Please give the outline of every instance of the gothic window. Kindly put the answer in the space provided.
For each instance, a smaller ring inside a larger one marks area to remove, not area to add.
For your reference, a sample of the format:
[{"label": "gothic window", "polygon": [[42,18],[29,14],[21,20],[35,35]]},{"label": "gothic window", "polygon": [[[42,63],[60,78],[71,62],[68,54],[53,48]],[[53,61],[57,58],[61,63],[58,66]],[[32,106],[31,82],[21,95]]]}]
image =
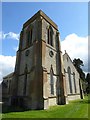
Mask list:
[{"label": "gothic window", "polygon": [[27,83],[27,64],[25,68],[25,73],[24,82],[23,95],[26,95],[26,91]]},{"label": "gothic window", "polygon": [[48,41],[47,41],[49,45],[49,28],[47,31],[48,37]]},{"label": "gothic window", "polygon": [[32,41],[33,29],[31,27],[27,32],[27,39],[26,46],[28,47],[32,45]]},{"label": "gothic window", "polygon": [[75,77],[75,73],[73,71],[73,76],[74,84],[75,94],[76,92],[76,86]]},{"label": "gothic window", "polygon": [[54,95],[54,84],[53,73],[53,69],[51,67],[50,74],[50,82],[51,90],[51,94]]},{"label": "gothic window", "polygon": [[51,26],[50,25],[47,31],[48,37],[48,42],[47,40],[48,44],[50,44],[52,47],[53,45],[53,30]]},{"label": "gothic window", "polygon": [[30,31],[28,31],[27,34],[27,46],[29,46],[29,42],[30,36]]},{"label": "gothic window", "polygon": [[71,75],[71,68],[69,66],[67,69],[69,82],[70,89],[70,93],[72,93],[72,88]]},{"label": "gothic window", "polygon": [[31,28],[30,33],[30,46],[32,43],[32,33],[33,33]]},{"label": "gothic window", "polygon": [[10,93],[10,90],[11,80],[9,80],[8,87],[8,93]]}]

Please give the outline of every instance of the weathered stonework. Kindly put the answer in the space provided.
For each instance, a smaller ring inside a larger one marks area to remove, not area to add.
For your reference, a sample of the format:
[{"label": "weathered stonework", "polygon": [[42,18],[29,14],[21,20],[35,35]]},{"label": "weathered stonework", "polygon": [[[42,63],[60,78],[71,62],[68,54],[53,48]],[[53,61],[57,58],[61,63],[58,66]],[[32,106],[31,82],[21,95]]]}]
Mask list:
[{"label": "weathered stonework", "polygon": [[[79,74],[73,64],[72,61],[67,53],[65,52],[64,56],[63,54],[64,67],[64,71],[66,80],[66,84],[67,84],[66,88],[68,99],[69,100],[76,99],[80,98],[80,83],[79,85],[80,78]],[[68,68],[70,68],[70,75],[68,69]],[[70,89],[72,89],[71,91],[70,93]],[[70,83],[71,84],[71,88],[70,85]],[[70,82],[71,80],[71,83]]]},{"label": "weathered stonework", "polygon": [[[31,18],[25,23],[24,23],[20,36],[19,48],[17,52],[16,63],[15,68],[14,75],[12,78],[12,86],[11,84],[12,91],[9,98],[10,98],[11,104],[23,106],[24,108],[31,109],[48,109],[49,106],[60,104],[67,104],[69,100],[76,99],[80,98],[79,81],[78,82],[79,76],[79,75],[75,68],[71,62],[71,61],[67,63],[67,56],[69,60],[69,57],[65,54],[63,57],[61,51],[59,34],[57,25],[44,13],[40,10]],[[68,80],[67,67],[70,66],[71,68],[75,73],[76,78],[75,79],[76,87],[76,91],[75,92],[75,87],[73,81],[73,77],[71,74],[72,88],[72,94],[70,94],[70,86]]]}]

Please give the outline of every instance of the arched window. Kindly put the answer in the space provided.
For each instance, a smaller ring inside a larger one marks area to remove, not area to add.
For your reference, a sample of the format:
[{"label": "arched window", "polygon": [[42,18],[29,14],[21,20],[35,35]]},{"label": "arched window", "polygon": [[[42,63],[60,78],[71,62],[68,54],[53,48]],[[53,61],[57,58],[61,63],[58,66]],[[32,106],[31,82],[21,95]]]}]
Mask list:
[{"label": "arched window", "polygon": [[10,92],[11,80],[9,80],[8,85],[8,92],[10,95]]},{"label": "arched window", "polygon": [[26,46],[28,47],[29,45],[30,39],[29,41],[30,37],[30,31],[28,31],[27,34]]},{"label": "arched window", "polygon": [[32,35],[33,31],[34,30],[30,29],[30,46],[32,43]]},{"label": "arched window", "polygon": [[33,31],[32,26],[29,30],[28,28],[27,35],[26,46],[28,47],[32,45],[32,41]]},{"label": "arched window", "polygon": [[26,63],[25,70],[25,75],[24,82],[23,95],[26,95],[26,91],[27,83],[27,72],[28,72],[27,68],[27,64]]},{"label": "arched window", "polygon": [[73,76],[74,84],[75,94],[77,91],[76,90],[76,86],[75,77],[75,73],[73,71]]},{"label": "arched window", "polygon": [[47,43],[50,44],[49,41],[50,41],[49,38],[50,40],[49,35],[49,27],[47,30],[47,35],[48,39],[47,37]]},{"label": "arched window", "polygon": [[50,75],[50,82],[51,90],[51,94],[54,95],[54,83],[53,74],[53,70],[51,66]]},{"label": "arched window", "polygon": [[52,47],[53,45],[53,30],[51,26],[49,26],[49,28],[47,29],[48,39],[47,43],[48,41],[48,45],[49,43]]},{"label": "arched window", "polygon": [[69,66],[67,69],[69,82],[70,89],[70,93],[72,93],[72,88],[71,75],[71,70]]}]

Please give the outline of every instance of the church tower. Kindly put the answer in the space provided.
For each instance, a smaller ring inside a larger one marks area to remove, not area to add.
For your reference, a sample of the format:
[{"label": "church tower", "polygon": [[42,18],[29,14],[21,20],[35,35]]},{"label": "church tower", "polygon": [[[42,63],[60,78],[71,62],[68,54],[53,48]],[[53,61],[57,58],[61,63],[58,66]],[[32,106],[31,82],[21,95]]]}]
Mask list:
[{"label": "church tower", "polygon": [[59,34],[57,25],[44,13],[40,10],[32,17],[25,23],[24,22],[23,27],[20,36],[19,48],[17,52],[16,62],[15,71],[15,78],[14,83],[15,81],[14,88],[14,96],[17,96],[17,98],[20,104],[21,104],[22,101],[23,106],[30,109],[47,109],[48,107],[49,106],[57,104],[66,104],[66,100],[65,81],[65,77],[63,73],[63,67],[62,54],[60,46]]}]

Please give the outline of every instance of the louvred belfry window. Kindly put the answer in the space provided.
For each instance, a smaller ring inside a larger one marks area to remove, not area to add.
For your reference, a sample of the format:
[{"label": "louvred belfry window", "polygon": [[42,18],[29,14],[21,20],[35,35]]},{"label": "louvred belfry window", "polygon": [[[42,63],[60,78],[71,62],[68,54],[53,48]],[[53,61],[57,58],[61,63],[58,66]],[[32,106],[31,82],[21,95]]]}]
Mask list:
[{"label": "louvred belfry window", "polygon": [[27,35],[26,46],[28,47],[32,45],[32,40],[33,32],[33,28],[31,26],[27,31]]},{"label": "louvred belfry window", "polygon": [[49,26],[48,30],[47,28],[47,32],[48,36],[47,34],[48,38],[47,43],[52,46],[53,46],[53,30],[51,26]]}]

